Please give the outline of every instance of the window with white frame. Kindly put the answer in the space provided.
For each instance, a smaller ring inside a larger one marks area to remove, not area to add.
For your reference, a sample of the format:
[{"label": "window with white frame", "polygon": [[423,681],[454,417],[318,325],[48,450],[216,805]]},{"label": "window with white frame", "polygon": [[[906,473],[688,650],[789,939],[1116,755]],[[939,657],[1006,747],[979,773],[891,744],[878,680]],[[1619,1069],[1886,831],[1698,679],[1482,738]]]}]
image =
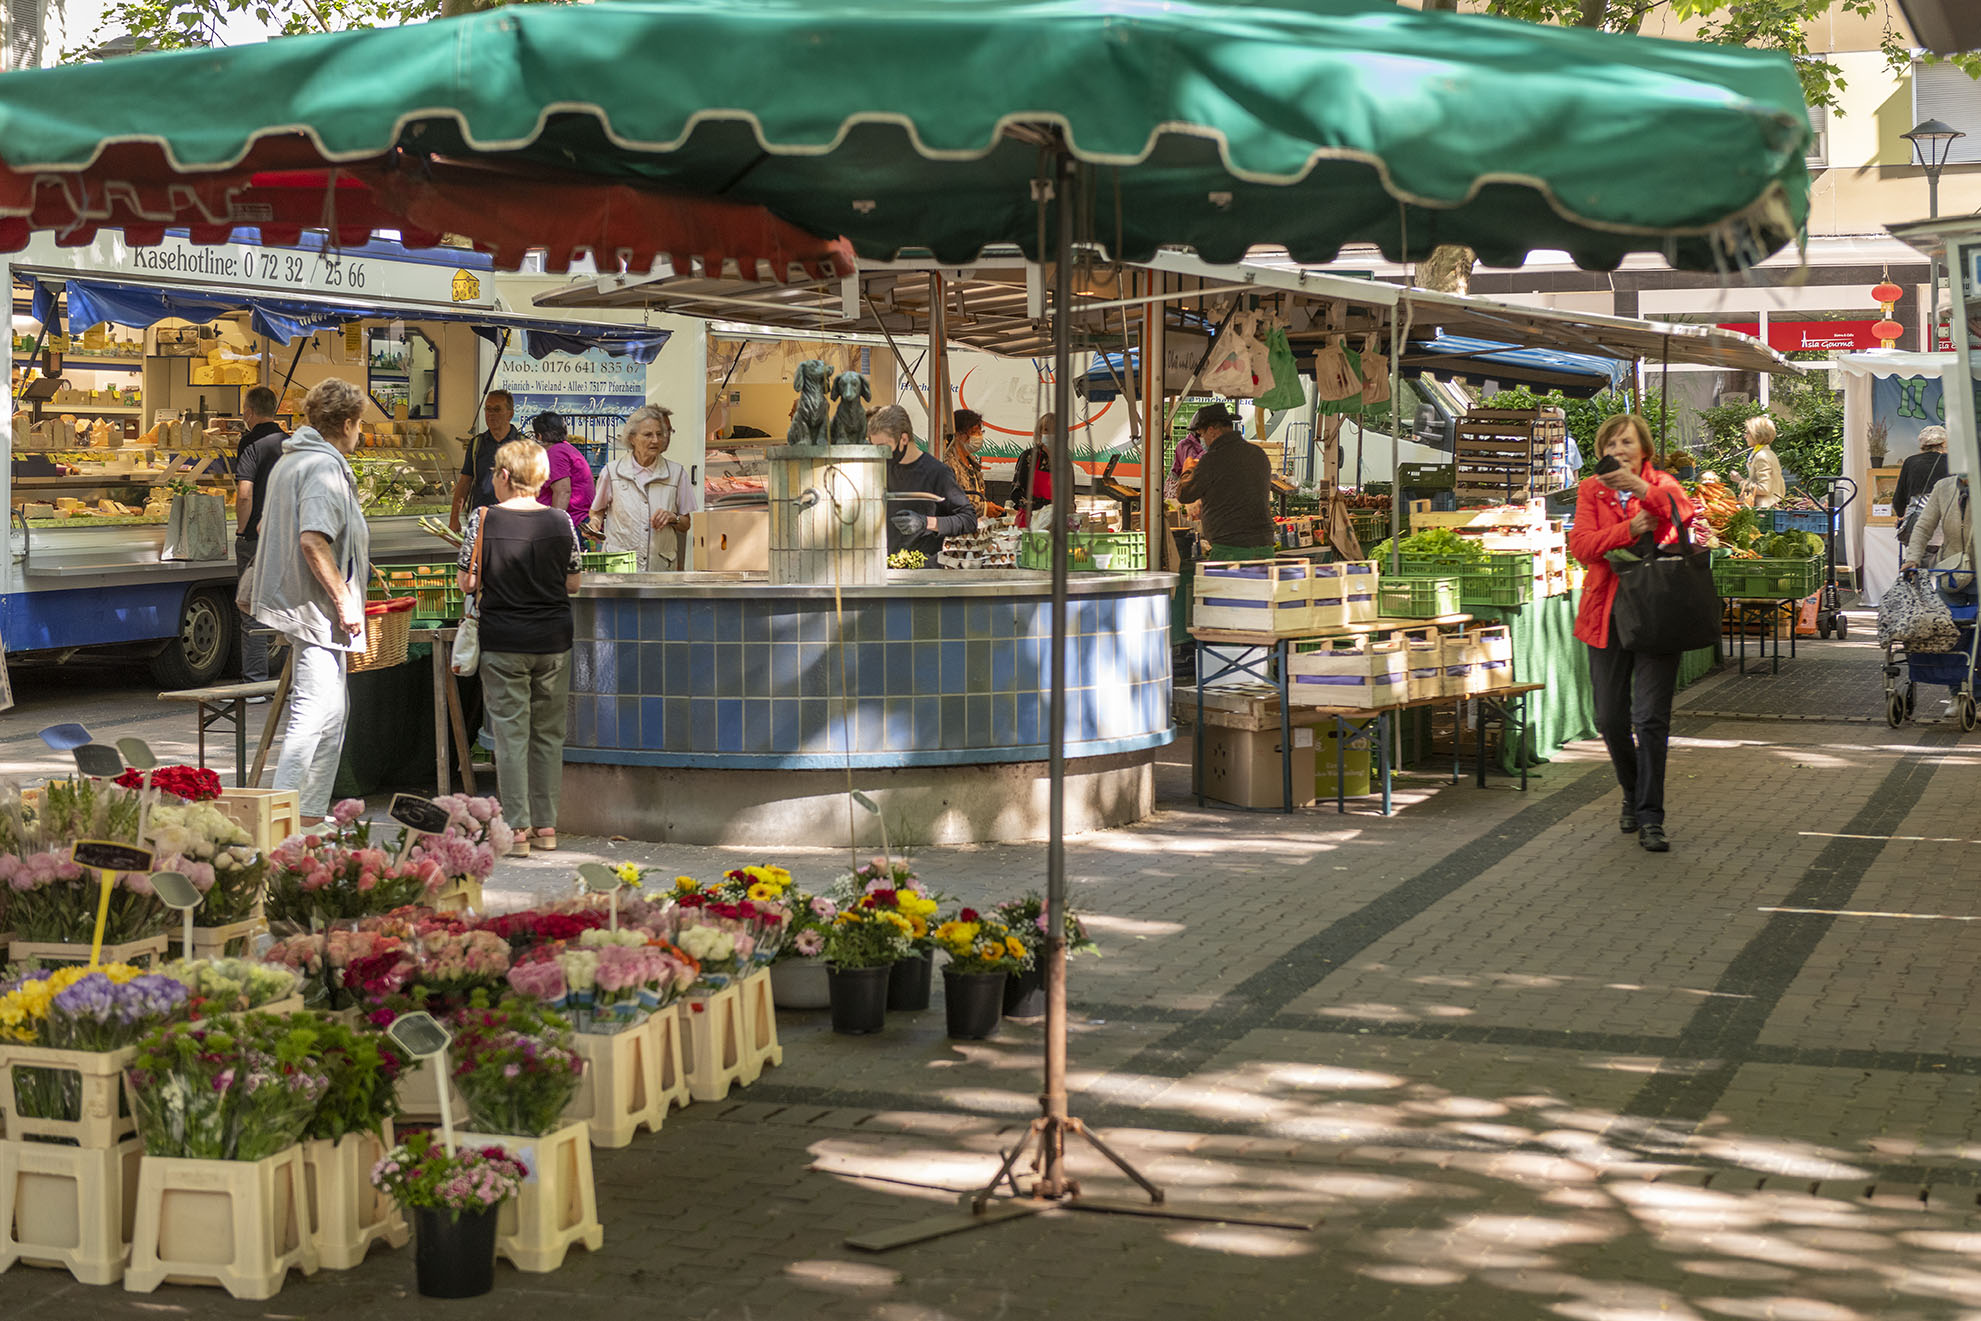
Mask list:
[{"label": "window with white frame", "polygon": [[1812,136],[1805,163],[1813,167],[1828,166],[1828,141],[1827,106],[1809,106],[1809,114]]},{"label": "window with white frame", "polygon": [[30,68],[39,66],[42,40],[42,0],[5,0],[4,11],[0,11],[0,51],[0,71]]},{"label": "window with white frame", "polygon": [[[1981,83],[1951,63],[1929,63],[1921,61],[1913,65],[1913,124],[1936,118],[1966,135],[1953,141],[1946,159],[1947,164],[1981,163]],[[1908,160],[1912,159],[1908,143]]]}]

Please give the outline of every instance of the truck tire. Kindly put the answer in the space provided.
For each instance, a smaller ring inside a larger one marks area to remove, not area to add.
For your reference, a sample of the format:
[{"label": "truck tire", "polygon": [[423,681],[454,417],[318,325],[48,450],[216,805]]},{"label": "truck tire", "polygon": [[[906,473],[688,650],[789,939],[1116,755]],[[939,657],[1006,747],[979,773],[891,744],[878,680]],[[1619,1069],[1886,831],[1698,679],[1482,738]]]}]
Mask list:
[{"label": "truck tire", "polygon": [[165,689],[182,689],[206,686],[221,677],[234,651],[237,614],[227,593],[213,588],[199,588],[188,593],[182,606],[178,633],[152,661],[152,672],[156,681]]}]

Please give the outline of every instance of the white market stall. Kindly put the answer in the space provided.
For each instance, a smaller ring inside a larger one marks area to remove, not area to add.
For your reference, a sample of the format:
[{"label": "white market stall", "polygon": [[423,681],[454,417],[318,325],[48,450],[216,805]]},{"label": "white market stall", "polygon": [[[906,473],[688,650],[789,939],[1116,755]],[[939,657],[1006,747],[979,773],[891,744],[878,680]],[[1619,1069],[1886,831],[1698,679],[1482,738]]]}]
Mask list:
[{"label": "white market stall", "polygon": [[[1845,408],[1843,474],[1856,484],[1859,493],[1842,517],[1845,546],[1838,549],[1839,562],[1855,566],[1861,601],[1875,602],[1896,579],[1901,556],[1897,536],[1898,511],[1890,507],[1890,490],[1902,461],[1919,452],[1918,434],[1926,425],[1948,425],[1947,383],[1958,370],[1956,355],[1881,350],[1840,356],[1837,361],[1844,374]],[[1951,471],[1967,471],[1959,446],[1948,447]]]}]

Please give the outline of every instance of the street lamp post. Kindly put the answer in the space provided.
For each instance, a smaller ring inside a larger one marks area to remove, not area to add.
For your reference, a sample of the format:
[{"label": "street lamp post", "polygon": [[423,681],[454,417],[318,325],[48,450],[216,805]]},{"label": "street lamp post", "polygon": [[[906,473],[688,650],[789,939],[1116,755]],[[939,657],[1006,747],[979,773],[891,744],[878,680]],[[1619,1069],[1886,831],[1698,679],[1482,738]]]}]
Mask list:
[{"label": "street lamp post", "polygon": [[[1938,184],[1954,141],[1966,135],[1935,118],[1924,121],[1902,136],[1911,144],[1915,163],[1922,168],[1928,183],[1929,195],[1929,219],[1938,217]],[[1930,300],[1928,306],[1926,351],[1931,352],[1938,350],[1937,312],[1938,290],[1938,266],[1935,262],[1930,268]]]}]

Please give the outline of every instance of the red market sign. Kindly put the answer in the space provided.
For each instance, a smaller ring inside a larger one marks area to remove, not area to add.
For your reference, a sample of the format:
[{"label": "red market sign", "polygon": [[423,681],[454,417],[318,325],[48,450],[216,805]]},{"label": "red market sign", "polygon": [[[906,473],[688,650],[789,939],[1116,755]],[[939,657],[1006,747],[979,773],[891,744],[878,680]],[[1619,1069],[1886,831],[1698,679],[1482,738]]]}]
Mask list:
[{"label": "red market sign", "polygon": [[[1882,345],[1873,331],[1878,318],[1868,318],[1861,320],[1831,321],[1770,321],[1766,341],[1770,347],[1783,352],[1874,350]],[[1759,322],[1721,323],[1720,328],[1759,337]]]}]

